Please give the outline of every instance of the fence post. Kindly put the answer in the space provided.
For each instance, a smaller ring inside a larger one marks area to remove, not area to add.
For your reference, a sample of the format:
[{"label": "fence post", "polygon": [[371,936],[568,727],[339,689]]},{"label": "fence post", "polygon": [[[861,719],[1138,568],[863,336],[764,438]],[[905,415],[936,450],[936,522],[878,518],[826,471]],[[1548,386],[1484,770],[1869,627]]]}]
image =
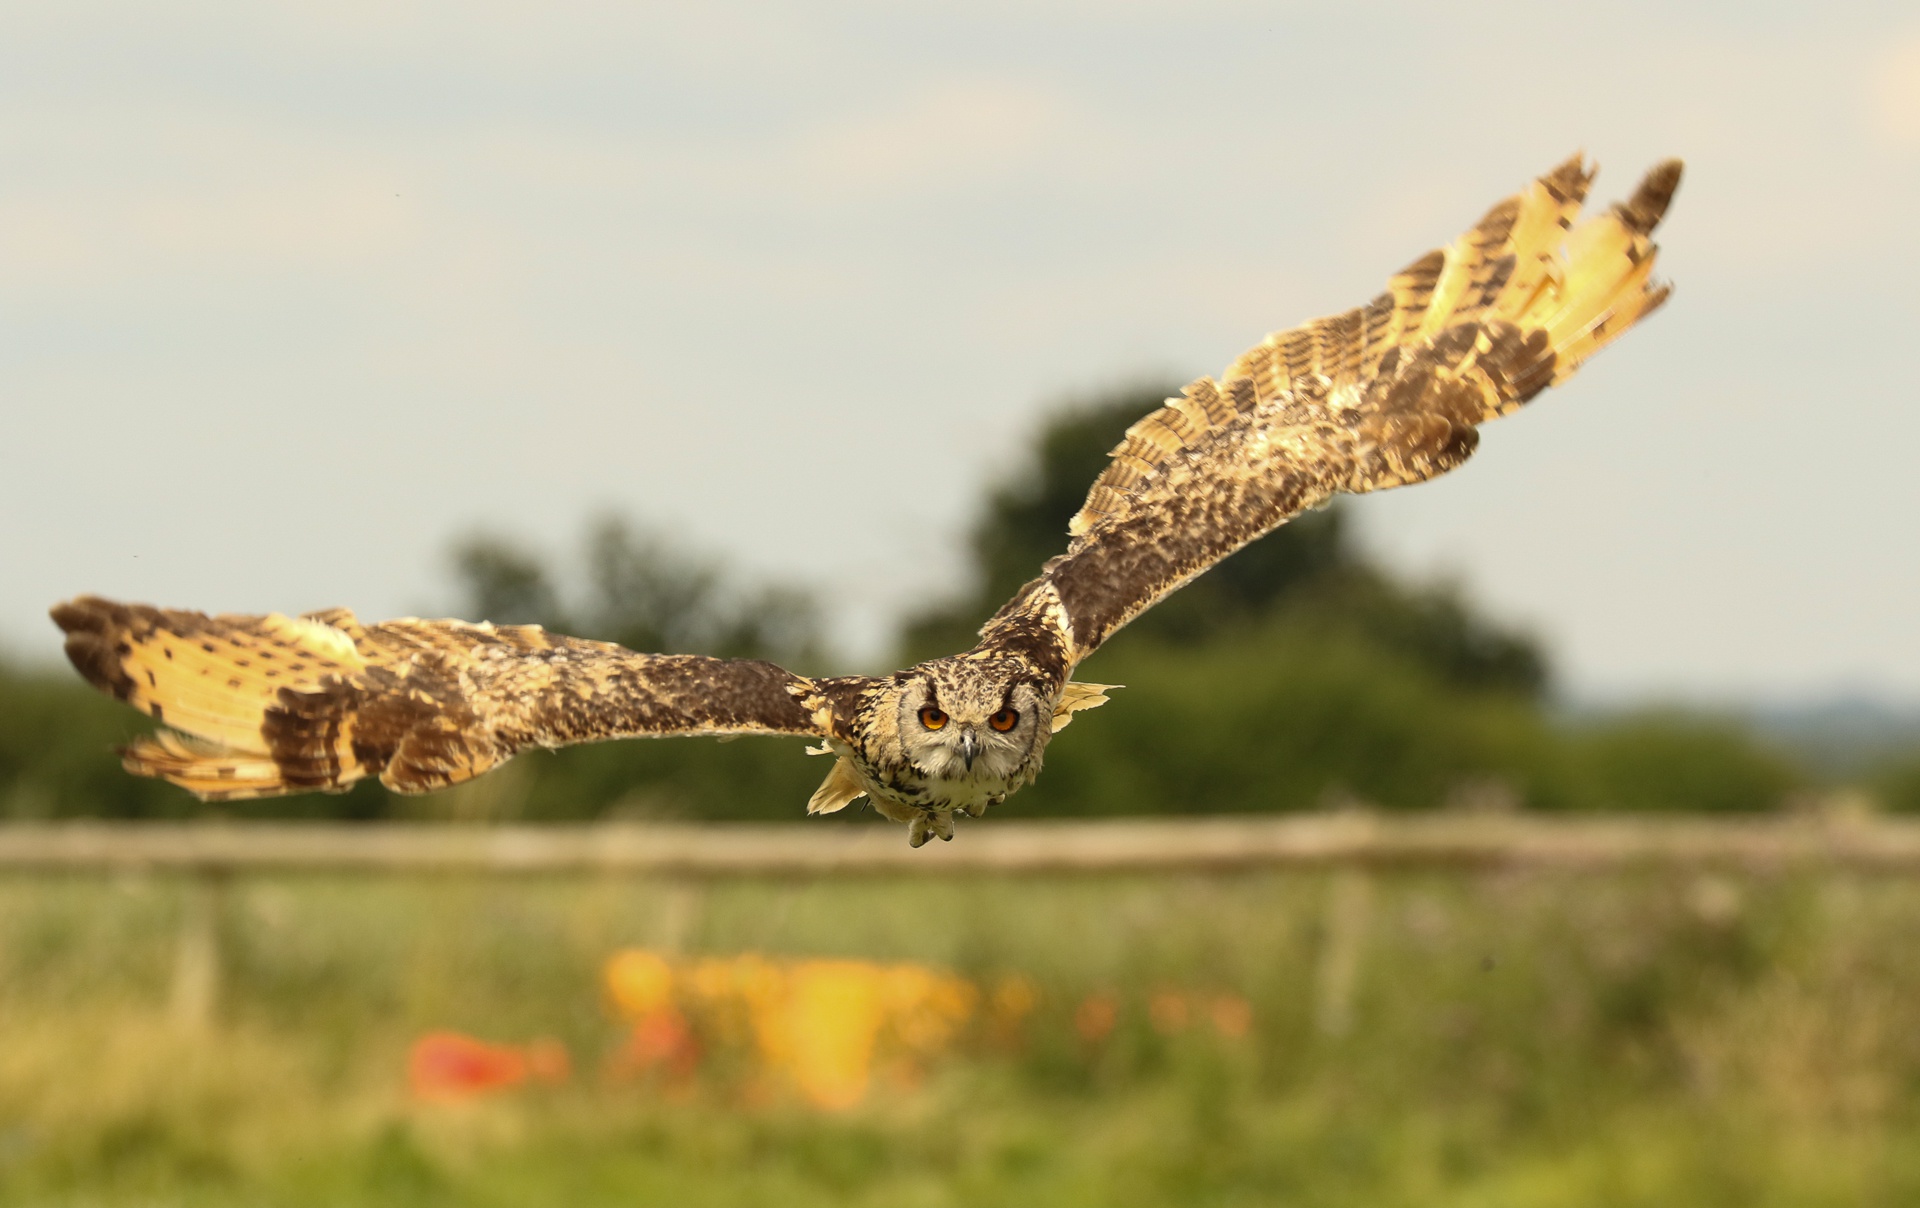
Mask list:
[{"label": "fence post", "polygon": [[1345,868],[1333,872],[1329,878],[1324,936],[1316,971],[1315,1024],[1321,1035],[1340,1038],[1350,1032],[1353,1022],[1353,1003],[1364,945],[1372,911],[1373,875],[1361,869]]},{"label": "fence post", "polygon": [[170,1000],[170,1016],[175,1026],[184,1032],[203,1032],[211,1026],[217,1015],[221,976],[220,935],[226,886],[226,872],[213,868],[201,868],[188,875],[182,888],[182,913],[177,937]]},{"label": "fence post", "polygon": [[698,927],[703,900],[703,886],[694,877],[676,876],[664,880],[661,912],[657,921],[653,940],[656,951],[672,954],[683,954]]}]

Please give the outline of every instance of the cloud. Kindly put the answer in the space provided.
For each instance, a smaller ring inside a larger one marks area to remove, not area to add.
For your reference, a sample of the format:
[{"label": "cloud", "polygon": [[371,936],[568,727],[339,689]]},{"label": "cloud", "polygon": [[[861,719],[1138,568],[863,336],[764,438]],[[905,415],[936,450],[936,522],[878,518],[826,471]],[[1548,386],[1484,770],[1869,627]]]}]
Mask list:
[{"label": "cloud", "polygon": [[1876,134],[1900,146],[1920,146],[1920,34],[1876,55],[1867,75],[1868,84],[1867,95],[1869,121]]},{"label": "cloud", "polygon": [[6,291],[77,292],[159,276],[257,276],[295,270],[335,271],[378,264],[416,236],[421,226],[418,201],[410,198],[408,176],[360,150],[350,150],[215,111],[148,107],[103,107],[56,113],[15,110],[0,131],[0,157],[27,166],[0,198],[0,261],[7,265]]},{"label": "cloud", "polygon": [[792,170],[816,201],[893,201],[919,194],[990,188],[1011,176],[1038,165],[1085,124],[1063,95],[1016,81],[955,79],[925,88],[895,109],[825,124],[801,134],[789,150]]},{"label": "cloud", "polygon": [[[603,502],[670,519],[743,560],[832,582],[865,624],[953,573],[972,492],[1016,450],[1051,393],[1147,373],[1213,372],[1263,331],[1363,301],[1398,264],[1460,231],[1484,206],[1583,144],[1607,164],[1594,203],[1617,199],[1659,155],[1687,155],[1691,174],[1664,241],[1677,304],[1553,404],[1501,431],[1460,479],[1365,505],[1409,531],[1408,552],[1460,539],[1461,563],[1503,609],[1563,622],[1579,679],[1642,677],[1689,664],[1648,601],[1681,593],[1704,615],[1802,608],[1807,666],[1867,652],[1911,684],[1904,630],[1859,622],[1862,600],[1903,598],[1908,562],[1837,554],[1816,523],[1895,549],[1916,488],[1895,463],[1913,427],[1899,391],[1920,159],[1920,36],[1910,17],[1630,4],[1599,24],[1573,10],[1505,2],[1498,19],[1464,23],[1428,7],[1057,1],[643,4],[429,0],[293,5],[181,0],[155,5],[14,5],[0,60],[0,386],[11,422],[0,508],[33,519],[1,534],[0,638],[49,642],[43,603],[80,586],[238,609],[347,601],[375,614],[418,607],[440,538],[482,515],[556,541]],[[1664,548],[1715,551],[1784,532],[1829,559],[1819,572],[1732,581]],[[814,542],[808,491],[872,491],[906,449],[928,491]],[[303,513],[359,535],[353,559],[320,560],[285,536],[285,514],[246,501],[283,498],[296,482]],[[1740,634],[1720,640],[1709,674],[1811,679]],[[1781,466],[1817,466],[1819,508],[1783,482]],[[1593,501],[1547,480],[1616,484],[1618,506]],[[1808,445],[1865,431],[1876,439],[1822,460]],[[252,554],[209,566],[205,533]],[[1544,570],[1539,549],[1580,552]]]},{"label": "cloud", "polygon": [[121,59],[134,66],[136,77],[178,58],[205,65],[264,52],[281,65],[322,73],[346,65],[429,64],[455,72],[470,70],[496,81],[529,72],[593,72],[623,64],[629,73],[673,63],[697,72],[768,70],[817,45],[828,24],[806,5],[716,0],[698,4],[622,4],[607,0],[570,0],[536,7],[504,0],[341,0],[327,4],[252,3],[247,0],[172,0],[160,5],[130,7],[112,0],[73,0],[59,5],[12,5],[7,13],[10,37],[107,60]]}]

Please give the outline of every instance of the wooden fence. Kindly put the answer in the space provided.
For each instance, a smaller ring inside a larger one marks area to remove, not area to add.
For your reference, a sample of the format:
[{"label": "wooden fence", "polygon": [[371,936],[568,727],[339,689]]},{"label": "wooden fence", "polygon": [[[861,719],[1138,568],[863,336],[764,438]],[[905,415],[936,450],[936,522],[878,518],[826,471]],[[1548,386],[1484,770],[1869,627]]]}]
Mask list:
[{"label": "wooden fence", "polygon": [[1250,872],[1293,869],[1329,869],[1325,933],[1314,976],[1318,1027],[1333,1036],[1351,1028],[1353,993],[1372,910],[1374,871],[1401,868],[1479,872],[1509,869],[1580,872],[1652,869],[1684,874],[1703,871],[1844,871],[1896,875],[1920,873],[1920,821],[1844,812],[1769,818],[1605,817],[1449,814],[1387,815],[1358,811],[1284,817],[1064,822],[987,821],[963,827],[954,842],[912,850],[901,826],[822,823],[712,825],[458,826],[249,823],[0,825],[0,873],[65,874],[142,871],[183,875],[189,887],[174,959],[170,1011],[184,1030],[205,1029],[217,1015],[221,976],[221,920],[228,884],[235,876],[309,874],[652,875],[673,880],[677,917],[698,912],[698,884],[714,878]]},{"label": "wooden fence", "polygon": [[902,827],[833,822],[774,824],[500,826],[249,823],[0,825],[0,872],[93,872],[135,869],[223,874],[318,872],[531,874],[612,873],[700,878],[813,876],[1195,872],[1327,867],[1458,869],[1530,868],[1603,871],[1639,865],[1768,869],[1822,867],[1895,874],[1920,872],[1920,821],[1859,815],[1739,818],[1437,814],[1396,815],[1356,812],[1275,817],[1037,822],[990,820],[962,825],[955,841],[910,850]]}]

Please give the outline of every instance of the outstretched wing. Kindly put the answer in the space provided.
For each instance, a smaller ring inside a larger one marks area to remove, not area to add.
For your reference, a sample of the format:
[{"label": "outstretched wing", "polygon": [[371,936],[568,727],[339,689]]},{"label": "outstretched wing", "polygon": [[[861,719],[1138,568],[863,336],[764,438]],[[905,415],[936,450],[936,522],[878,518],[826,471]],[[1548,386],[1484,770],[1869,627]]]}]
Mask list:
[{"label": "outstretched wing", "polygon": [[1365,306],[1270,336],[1231,365],[1219,382],[1206,377],[1130,428],[1069,528],[1071,544],[982,628],[982,646],[1045,647],[1071,668],[1129,620],[1239,548],[1338,493],[1359,493],[1424,481],[1464,463],[1478,443],[1476,425],[1517,408],[1544,388],[1569,378],[1582,362],[1663,302],[1669,290],[1651,279],[1656,249],[1649,237],[1677,188],[1682,166],[1676,159],[1653,167],[1630,200],[1573,227],[1593,174],[1577,155],[1492,209],[1457,242],[1421,257],[1391,279],[1388,290]]},{"label": "outstretched wing", "polygon": [[636,653],[618,646],[547,633],[538,627],[407,619],[362,627],[346,609],[294,617],[199,614],[81,597],[52,609],[73,665],[94,685],[142,709],[172,729],[138,740],[122,753],[129,771],[165,779],[211,801],[343,789],[370,775],[398,792],[424,792],[468,780],[525,749],[637,736],[771,734],[824,736],[832,717],[832,681],[810,681],[763,661]]}]

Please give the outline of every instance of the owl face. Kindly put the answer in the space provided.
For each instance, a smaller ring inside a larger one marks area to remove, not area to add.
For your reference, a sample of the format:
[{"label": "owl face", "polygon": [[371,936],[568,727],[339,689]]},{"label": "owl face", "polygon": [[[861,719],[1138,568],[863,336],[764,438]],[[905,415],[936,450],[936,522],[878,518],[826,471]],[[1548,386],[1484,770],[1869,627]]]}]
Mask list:
[{"label": "owl face", "polygon": [[899,703],[899,731],[906,756],[921,773],[940,780],[1010,780],[1022,773],[1050,732],[1047,705],[1034,683],[1013,676],[990,661],[941,660],[916,668],[904,684]]}]

